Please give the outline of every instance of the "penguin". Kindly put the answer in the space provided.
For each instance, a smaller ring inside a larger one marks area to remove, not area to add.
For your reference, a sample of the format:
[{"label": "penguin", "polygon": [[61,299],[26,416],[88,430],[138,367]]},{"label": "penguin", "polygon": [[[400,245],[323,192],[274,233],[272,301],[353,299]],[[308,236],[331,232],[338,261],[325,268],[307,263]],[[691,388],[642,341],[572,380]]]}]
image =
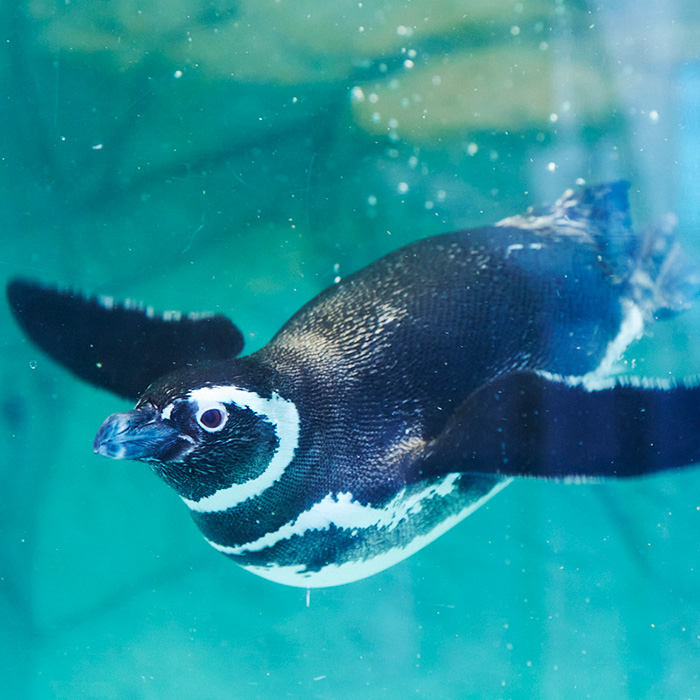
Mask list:
[{"label": "penguin", "polygon": [[700,389],[694,380],[665,381],[617,374],[618,361],[627,346],[655,319],[669,317],[689,306],[700,289],[700,271],[681,251],[668,221],[637,234],[631,224],[625,181],[567,191],[556,203],[501,220],[494,225],[424,238],[393,252],[333,285],[301,308],[262,349],[244,357],[242,332],[224,316],[157,314],[150,307],[50,287],[24,278],[11,281],[6,292],[14,317],[31,340],[79,378],[136,403],[135,408],[106,417],[94,439],[94,452],[109,458],[143,461],[179,495],[208,543],[247,570],[275,582],[304,588],[333,586],[359,580],[393,566],[449,530],[519,477],[563,481],[634,477],[692,465],[700,460]]}]

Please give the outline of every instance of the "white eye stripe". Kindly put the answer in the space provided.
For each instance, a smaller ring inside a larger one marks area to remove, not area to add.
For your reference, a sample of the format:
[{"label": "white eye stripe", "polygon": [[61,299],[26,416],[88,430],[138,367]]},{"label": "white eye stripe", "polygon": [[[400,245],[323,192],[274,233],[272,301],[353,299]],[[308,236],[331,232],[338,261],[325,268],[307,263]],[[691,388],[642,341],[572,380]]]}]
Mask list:
[{"label": "white eye stripe", "polygon": [[298,445],[300,425],[298,412],[294,403],[283,398],[274,392],[268,400],[255,393],[231,386],[214,386],[193,390],[187,398],[200,406],[216,404],[235,404],[240,407],[250,409],[274,427],[279,443],[276,451],[267,467],[259,476],[244,483],[236,484],[220,489],[211,495],[198,500],[182,499],[190,509],[199,512],[217,512],[224,511],[260,494],[277,482],[293,459]]}]

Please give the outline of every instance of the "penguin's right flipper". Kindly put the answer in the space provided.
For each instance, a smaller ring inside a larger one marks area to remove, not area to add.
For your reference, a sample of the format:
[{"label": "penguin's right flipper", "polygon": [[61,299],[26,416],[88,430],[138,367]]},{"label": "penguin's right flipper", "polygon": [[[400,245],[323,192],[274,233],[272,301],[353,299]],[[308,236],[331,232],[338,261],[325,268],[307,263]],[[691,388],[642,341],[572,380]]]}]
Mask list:
[{"label": "penguin's right flipper", "polygon": [[18,279],[10,282],[7,288],[7,298],[14,317],[33,342],[47,354],[83,380],[125,398],[135,400],[156,379],[176,369],[208,360],[221,360],[237,356],[243,350],[244,340],[239,329],[224,316],[187,316],[179,314],[157,315],[142,305],[118,304],[107,298],[90,299],[76,293],[49,288],[35,282]]},{"label": "penguin's right flipper", "polygon": [[502,376],[484,385],[471,394],[453,415],[440,435],[426,445],[424,456],[416,466],[421,477],[456,472],[484,473],[511,476],[564,479],[637,476],[680,467],[700,461],[700,386],[692,383],[666,385],[658,381],[631,378],[610,380],[605,388],[590,390],[583,382],[529,371],[521,371]]}]

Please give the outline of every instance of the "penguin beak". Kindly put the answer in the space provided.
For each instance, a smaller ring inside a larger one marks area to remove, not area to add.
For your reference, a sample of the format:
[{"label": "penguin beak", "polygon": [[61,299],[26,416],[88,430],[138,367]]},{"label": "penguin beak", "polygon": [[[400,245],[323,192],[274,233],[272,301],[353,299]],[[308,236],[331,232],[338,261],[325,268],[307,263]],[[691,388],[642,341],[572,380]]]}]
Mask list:
[{"label": "penguin beak", "polygon": [[111,414],[102,424],[95,438],[93,448],[96,454],[115,459],[125,459],[143,461],[168,461],[178,458],[191,449],[194,441],[188,436],[183,436],[171,425],[163,421],[155,409],[145,406],[128,412]]}]

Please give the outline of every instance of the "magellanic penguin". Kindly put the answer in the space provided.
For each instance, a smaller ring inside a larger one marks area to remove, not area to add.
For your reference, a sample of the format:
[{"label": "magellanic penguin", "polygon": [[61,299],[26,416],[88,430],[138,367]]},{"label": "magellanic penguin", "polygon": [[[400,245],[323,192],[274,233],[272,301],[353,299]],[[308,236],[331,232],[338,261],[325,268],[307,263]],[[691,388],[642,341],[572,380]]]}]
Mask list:
[{"label": "magellanic penguin", "polygon": [[261,351],[239,358],[244,338],[224,317],[157,316],[151,310],[17,280],[8,285],[8,301],[20,326],[43,350],[86,381],[138,402],[133,410],[108,416],[96,434],[94,452],[108,457],[144,461],[179,494],[208,542],[246,569],[276,582],[303,587],[332,586],[362,579],[408,557],[471,514],[516,477],[567,479],[637,476],[700,461],[700,389],[693,383],[613,376],[614,365],[630,342],[642,335],[646,322],[685,308],[700,289],[700,274],[682,253],[666,224],[635,235],[630,223],[626,182],[566,192],[555,204],[500,221],[496,225],[430,237],[397,250],[329,288],[299,310]]}]

